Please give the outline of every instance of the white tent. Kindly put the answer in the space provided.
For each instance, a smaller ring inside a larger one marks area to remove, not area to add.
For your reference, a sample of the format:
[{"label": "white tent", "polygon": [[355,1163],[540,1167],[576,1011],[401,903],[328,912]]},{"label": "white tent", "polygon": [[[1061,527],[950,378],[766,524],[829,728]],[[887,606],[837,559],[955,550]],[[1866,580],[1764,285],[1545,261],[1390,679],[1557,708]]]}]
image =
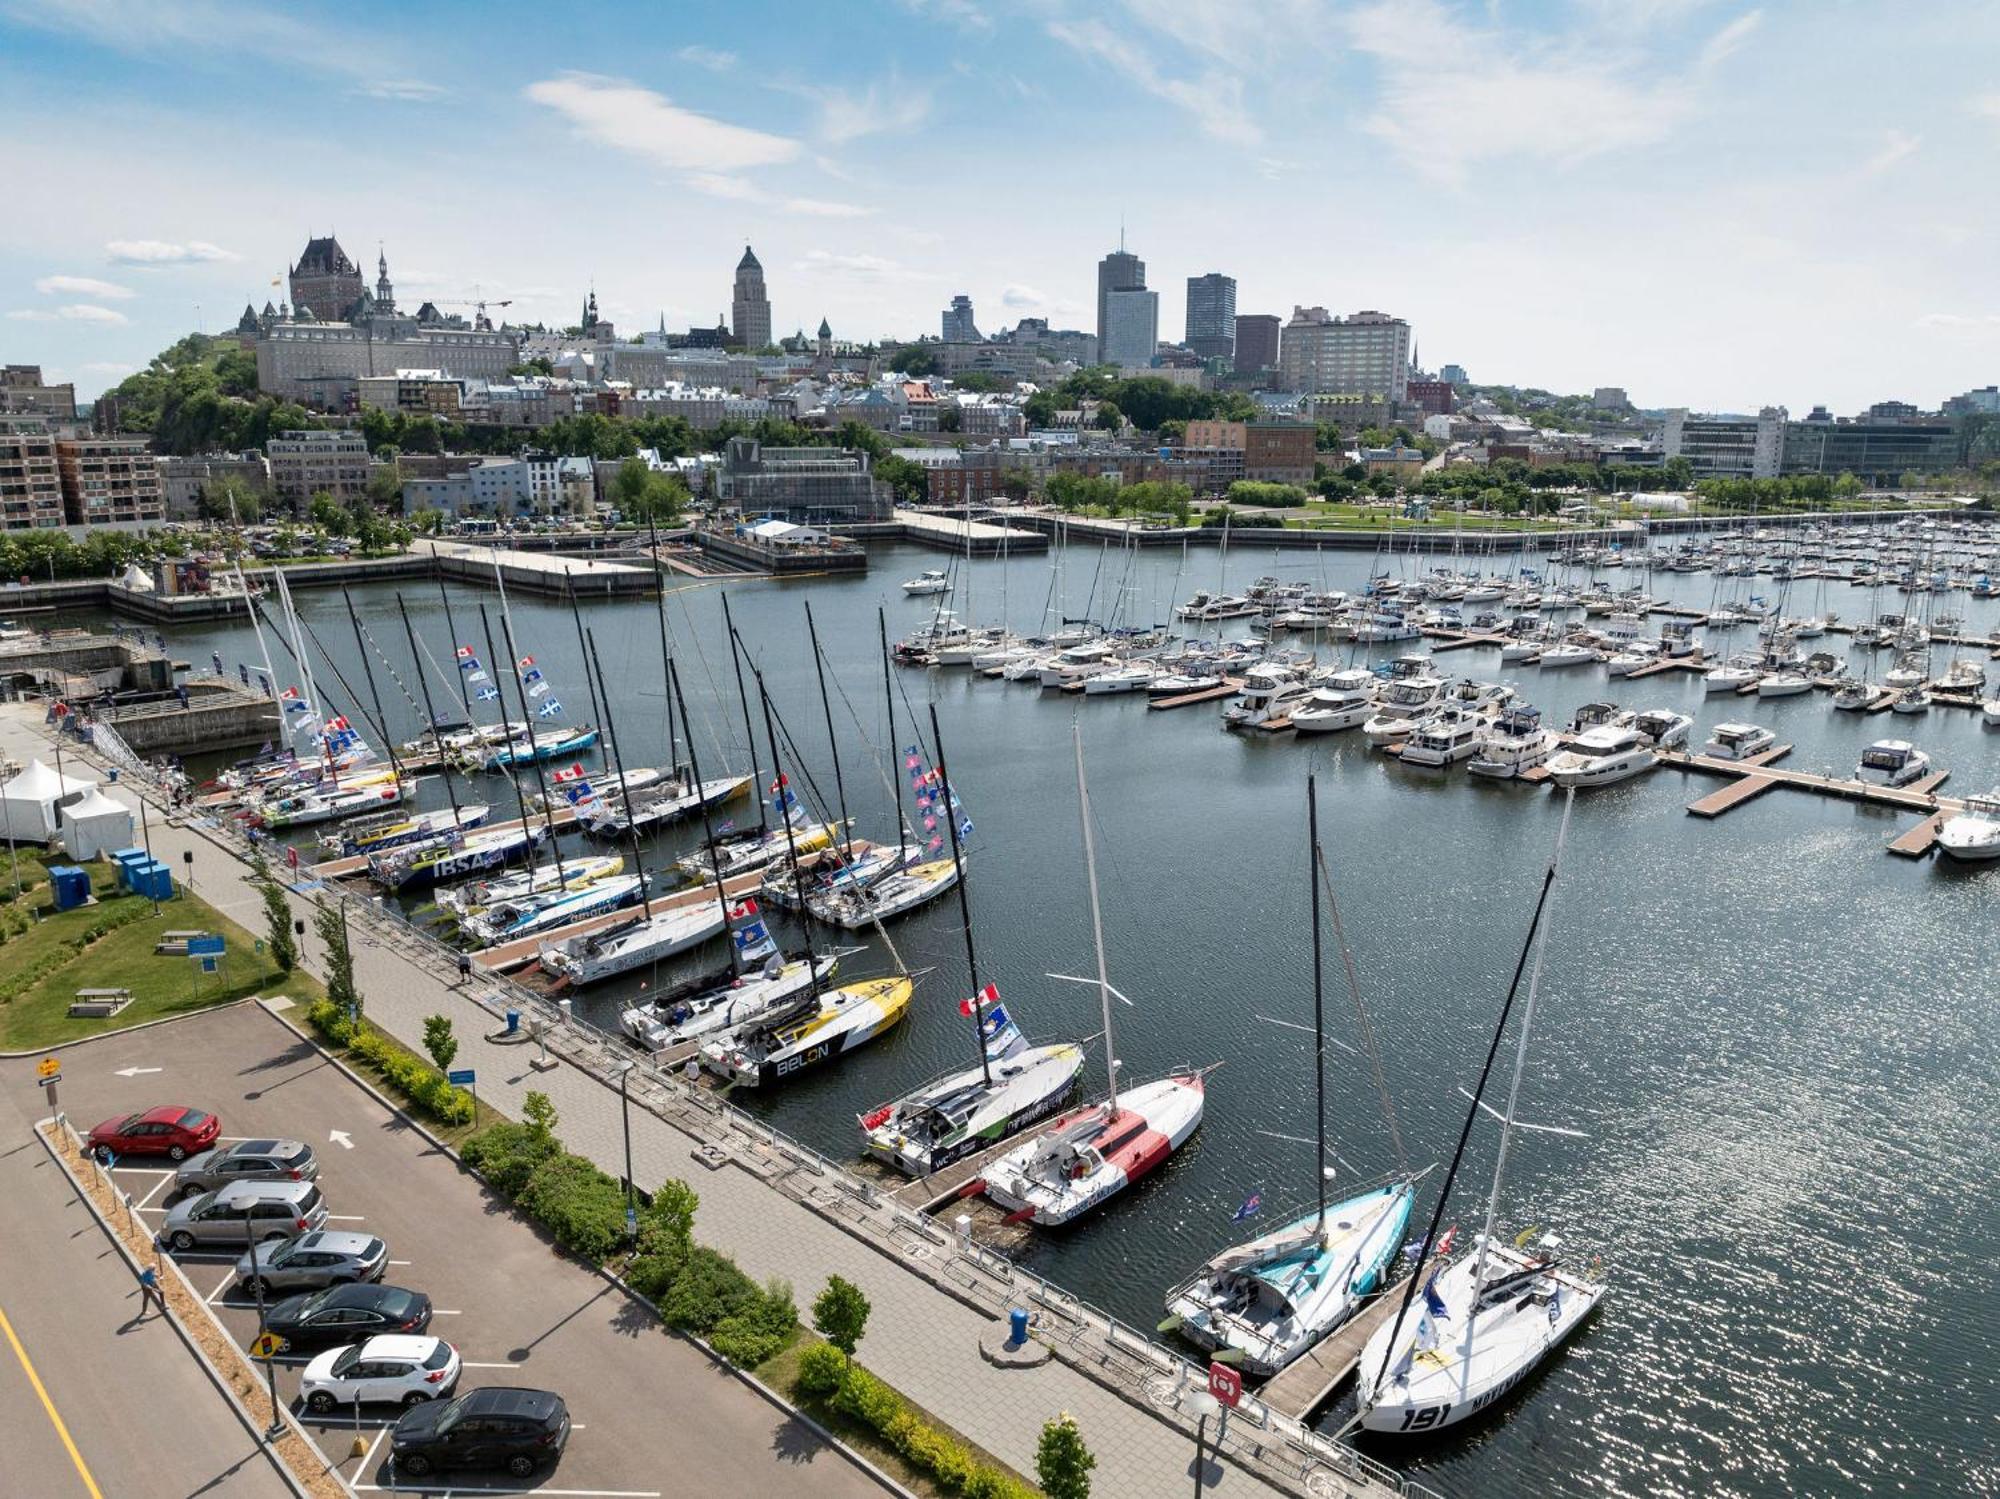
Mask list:
[{"label": "white tent", "polygon": [[76,799],[61,806],[63,845],[69,857],[78,862],[87,861],[133,845],[133,815],[129,809],[93,786]]},{"label": "white tent", "polygon": [[37,843],[45,842],[58,828],[57,804],[63,799],[94,788],[95,782],[61,774],[36,758],[19,774],[0,787],[0,833],[13,840]]}]

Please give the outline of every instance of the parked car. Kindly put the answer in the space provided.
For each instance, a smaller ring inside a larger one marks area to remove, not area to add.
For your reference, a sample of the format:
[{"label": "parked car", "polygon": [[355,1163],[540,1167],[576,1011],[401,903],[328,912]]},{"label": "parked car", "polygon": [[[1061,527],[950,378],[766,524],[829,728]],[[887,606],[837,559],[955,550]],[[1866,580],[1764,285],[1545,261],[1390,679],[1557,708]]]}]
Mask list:
[{"label": "parked car", "polygon": [[362,1343],[321,1353],[308,1364],[301,1377],[301,1395],[310,1410],[323,1414],[342,1404],[397,1403],[413,1406],[450,1396],[461,1374],[460,1358],[453,1346],[432,1336],[377,1335]]},{"label": "parked car", "polygon": [[345,1282],[378,1281],[387,1266],[387,1244],[379,1238],[350,1231],[320,1231],[302,1234],[281,1243],[259,1242],[239,1259],[236,1270],[239,1287],[254,1293],[256,1280],[264,1281],[264,1291],[317,1289]]},{"label": "parked car", "polygon": [[218,1137],[221,1125],[216,1115],[183,1106],[163,1106],[105,1121],[91,1129],[85,1143],[92,1152],[105,1148],[121,1156],[163,1155],[176,1162],[209,1148]]},{"label": "parked car", "polygon": [[391,1462],[398,1476],[421,1477],[443,1469],[500,1469],[519,1479],[559,1460],[570,1432],[570,1419],[563,1398],[551,1392],[517,1387],[482,1387],[445,1402],[428,1403],[406,1412],[391,1431]]},{"label": "parked car", "polygon": [[319,1175],[319,1162],[310,1147],[300,1141],[257,1139],[234,1142],[189,1157],[177,1167],[175,1189],[178,1194],[215,1190],[232,1182],[250,1180],[279,1181],[314,1181]]},{"label": "parked car", "polygon": [[328,1216],[322,1193],[313,1182],[235,1181],[219,1189],[180,1200],[169,1211],[158,1238],[176,1251],[187,1251],[203,1244],[233,1245],[285,1239],[323,1226]]},{"label": "parked car", "polygon": [[348,1344],[384,1333],[424,1334],[432,1322],[432,1304],[425,1294],[394,1286],[352,1281],[307,1294],[292,1295],[266,1309],[265,1328],[283,1339],[287,1349],[301,1351]]}]

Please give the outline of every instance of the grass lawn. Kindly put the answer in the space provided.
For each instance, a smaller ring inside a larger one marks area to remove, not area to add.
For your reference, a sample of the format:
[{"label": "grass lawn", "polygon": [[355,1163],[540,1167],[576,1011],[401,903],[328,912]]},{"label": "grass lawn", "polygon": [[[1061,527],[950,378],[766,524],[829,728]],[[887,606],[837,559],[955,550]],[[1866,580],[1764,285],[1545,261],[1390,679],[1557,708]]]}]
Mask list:
[{"label": "grass lawn", "polygon": [[[116,875],[107,860],[83,865],[91,874],[96,903],[60,914],[52,910],[45,865],[56,860],[23,855],[19,862],[24,894],[11,899],[12,879],[0,857],[0,928],[6,935],[0,950],[0,976],[27,973],[46,961],[58,965],[0,1004],[0,1051],[58,1047],[65,1042],[218,1005],[256,994],[287,993],[304,1004],[322,996],[318,983],[302,973],[283,974],[246,931],[185,890],[154,914],[146,898],[117,892]],[[224,935],[228,947],[216,974],[203,974],[188,957],[156,955],[153,948],[167,930],[199,930]],[[66,1010],[81,988],[129,988],[135,1001],[115,1018],[71,1019]],[[123,922],[78,953],[69,950],[95,924]]]}]

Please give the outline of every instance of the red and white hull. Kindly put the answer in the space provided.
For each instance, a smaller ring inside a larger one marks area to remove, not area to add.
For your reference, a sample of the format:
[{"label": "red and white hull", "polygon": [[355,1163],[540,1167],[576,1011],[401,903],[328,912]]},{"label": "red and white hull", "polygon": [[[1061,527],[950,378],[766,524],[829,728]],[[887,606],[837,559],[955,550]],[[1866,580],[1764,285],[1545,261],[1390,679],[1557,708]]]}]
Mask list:
[{"label": "red and white hull", "polygon": [[1015,1219],[1046,1227],[1069,1223],[1157,1169],[1198,1127],[1203,1113],[1204,1083],[1199,1073],[1185,1073],[1121,1092],[1114,1115],[1102,1103],[1072,1112],[995,1162],[985,1174],[985,1193]]}]

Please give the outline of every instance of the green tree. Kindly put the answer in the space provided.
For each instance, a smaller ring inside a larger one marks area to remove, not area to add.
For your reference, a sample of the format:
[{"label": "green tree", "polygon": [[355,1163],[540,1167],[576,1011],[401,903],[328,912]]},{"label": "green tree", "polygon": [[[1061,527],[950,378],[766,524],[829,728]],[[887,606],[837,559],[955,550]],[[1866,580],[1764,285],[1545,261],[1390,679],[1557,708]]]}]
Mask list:
[{"label": "green tree", "polygon": [[670,523],[680,515],[690,499],[686,488],[678,479],[653,470],[644,460],[632,458],[621,463],[611,487],[617,508],[625,519],[645,523]]},{"label": "green tree", "polygon": [[197,514],[201,519],[223,523],[255,524],[262,512],[262,497],[243,480],[233,475],[227,475],[204,486],[197,500]]},{"label": "green tree", "polygon": [[450,1017],[442,1014],[433,1014],[425,1018],[423,1042],[426,1051],[439,1071],[448,1071],[458,1051],[458,1043],[453,1032],[453,1023]]},{"label": "green tree", "polygon": [[906,507],[924,502],[928,498],[929,478],[927,470],[920,464],[899,457],[891,453],[874,464],[874,475],[890,485],[897,505]]},{"label": "green tree", "polygon": [[1047,428],[1053,425],[1057,412],[1061,409],[1060,398],[1054,389],[1038,389],[1031,394],[1023,404],[1024,419],[1031,428]]},{"label": "green tree", "polygon": [[813,1326],[829,1342],[851,1358],[864,1332],[871,1308],[868,1298],[858,1287],[838,1275],[831,1275],[813,1307]]},{"label": "green tree", "polygon": [[1833,492],[1836,498],[1843,500],[1851,500],[1859,496],[1865,489],[1861,480],[1851,473],[1843,471],[1833,482]]},{"label": "green tree", "polygon": [[329,492],[321,491],[314,494],[309,501],[307,513],[308,519],[331,537],[345,537],[348,533],[350,518],[349,511]]},{"label": "green tree", "polygon": [[352,957],[344,905],[320,907],[315,919],[316,928],[326,955],[326,975],[325,986],[328,998],[344,1011],[358,1018],[362,1012],[362,1000],[354,980]]},{"label": "green tree", "polygon": [[1114,432],[1121,430],[1125,419],[1124,415],[1117,403],[1105,401],[1099,404],[1095,416],[1095,425],[1101,429]]},{"label": "green tree", "polygon": [[699,1196],[686,1182],[671,1178],[661,1183],[640,1215],[640,1252],[655,1252],[676,1248],[683,1252],[691,1245],[694,1220],[699,1204]]},{"label": "green tree", "polygon": [[441,530],[444,518],[441,511],[433,507],[422,507],[409,517],[409,522],[413,529],[422,533],[436,535]]},{"label": "green tree", "polygon": [[962,426],[962,415],[960,407],[954,403],[946,403],[938,410],[938,430],[942,433],[958,433]]},{"label": "green tree", "polygon": [[1089,1474],[1096,1467],[1096,1458],[1086,1447],[1074,1417],[1066,1410],[1044,1424],[1038,1446],[1036,1465],[1038,1482],[1049,1499],[1088,1499],[1091,1487]]},{"label": "green tree", "polygon": [[531,1090],[524,1098],[523,1111],[524,1119],[537,1140],[546,1140],[552,1138],[558,1117],[555,1107],[546,1093]]},{"label": "green tree", "polygon": [[370,503],[381,511],[395,512],[401,510],[404,477],[399,463],[392,459],[387,463],[372,467],[366,486],[366,494]]},{"label": "green tree", "polygon": [[253,865],[253,882],[261,895],[266,915],[268,947],[273,960],[283,973],[290,973],[297,965],[298,955],[290,907],[283,887],[272,875],[261,855]]}]

